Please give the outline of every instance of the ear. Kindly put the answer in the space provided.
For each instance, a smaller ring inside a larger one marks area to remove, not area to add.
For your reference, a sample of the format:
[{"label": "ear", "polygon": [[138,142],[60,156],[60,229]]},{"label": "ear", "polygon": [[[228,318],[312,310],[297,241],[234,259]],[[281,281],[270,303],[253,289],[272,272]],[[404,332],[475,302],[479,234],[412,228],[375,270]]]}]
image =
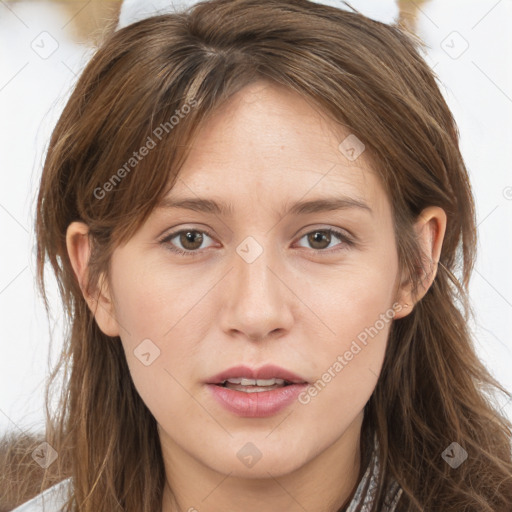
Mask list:
[{"label": "ear", "polygon": [[417,221],[414,225],[415,232],[422,251],[422,262],[423,268],[418,270],[422,273],[420,284],[414,296],[412,292],[411,279],[404,279],[399,287],[398,296],[398,301],[402,308],[395,313],[395,319],[401,318],[408,315],[413,309],[415,304],[421,300],[432,284],[437,274],[439,260],[443,241],[446,229],[447,217],[445,211],[441,208],[436,206],[432,206],[424,209],[420,214]]},{"label": "ear", "polygon": [[88,305],[92,312],[99,327],[104,334],[112,337],[119,336],[119,328],[115,316],[114,308],[109,289],[103,274],[100,277],[100,289],[91,295],[88,289],[88,265],[90,253],[89,229],[86,223],[74,221],[68,226],[66,234],[66,245],[71,264],[78,281],[81,290]]}]

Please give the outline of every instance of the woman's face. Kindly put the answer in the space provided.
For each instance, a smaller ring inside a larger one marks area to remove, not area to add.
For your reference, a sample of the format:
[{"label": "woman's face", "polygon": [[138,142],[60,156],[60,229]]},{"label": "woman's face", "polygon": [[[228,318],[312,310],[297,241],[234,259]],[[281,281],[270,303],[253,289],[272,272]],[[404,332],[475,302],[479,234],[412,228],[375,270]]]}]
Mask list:
[{"label": "woman's face", "polygon": [[[364,148],[355,137],[335,126],[294,92],[260,81],[240,91],[198,134],[189,156],[164,206],[156,208],[142,228],[113,254],[109,296],[113,302],[112,319],[98,322],[109,335],[120,335],[135,386],[158,423],[163,450],[170,455],[179,453],[202,465],[225,474],[254,477],[286,474],[306,464],[350,435],[354,441],[359,436],[363,408],[375,388],[384,356],[391,318],[405,315],[396,295],[399,275],[390,203],[375,172],[366,165]],[[257,370],[268,364],[283,368],[309,384],[294,386],[291,401],[281,401],[284,391],[265,391],[265,397],[253,388],[237,391],[210,384],[214,376],[239,364]],[[168,205],[188,198],[190,208]],[[198,200],[209,200],[199,208]],[[219,397],[228,396],[226,406]]]}]

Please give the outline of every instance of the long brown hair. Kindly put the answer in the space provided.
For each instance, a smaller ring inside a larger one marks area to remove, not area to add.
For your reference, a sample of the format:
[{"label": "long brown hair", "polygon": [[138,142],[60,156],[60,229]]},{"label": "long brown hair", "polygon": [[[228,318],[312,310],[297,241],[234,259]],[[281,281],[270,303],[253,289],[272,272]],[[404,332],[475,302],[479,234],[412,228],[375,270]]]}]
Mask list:
[{"label": "long brown hair", "polygon": [[[55,463],[61,478],[72,476],[74,492],[67,509],[88,512],[108,511],[153,512],[160,510],[165,476],[156,423],[134,387],[119,338],[106,336],[97,326],[71,266],[66,247],[66,228],[76,219],[89,225],[91,250],[87,292],[94,295],[104,276],[108,277],[111,252],[134,234],[177,178],[193,136],[209,116],[241,88],[261,78],[290,88],[362,141],[392,203],[399,262],[417,288],[423,262],[412,225],[423,208],[434,205],[445,209],[448,221],[437,275],[430,289],[409,315],[393,322],[381,376],[365,410],[362,436],[378,436],[381,469],[373,512],[382,509],[386,487],[394,478],[404,490],[398,509],[410,511],[512,511],[511,423],[493,407],[489,393],[506,392],[491,376],[476,356],[468,324],[471,313],[467,290],[475,258],[476,232],[474,205],[467,172],[459,147],[457,126],[436,82],[437,78],[420,54],[421,43],[396,25],[379,23],[360,14],[302,0],[213,0],[197,4],[185,12],[151,17],[114,32],[100,47],[81,76],[52,135],[41,180],[37,206],[38,284],[48,309],[44,275],[46,258],[55,273],[69,324],[61,359],[49,381],[48,392],[59,371],[64,372],[64,385],[56,413],[48,411],[46,439],[61,455]],[[441,453],[455,441],[469,453],[466,461],[455,470],[444,461]],[[157,146],[135,165],[125,166],[150,136]],[[153,135],[160,126],[161,142]]]}]

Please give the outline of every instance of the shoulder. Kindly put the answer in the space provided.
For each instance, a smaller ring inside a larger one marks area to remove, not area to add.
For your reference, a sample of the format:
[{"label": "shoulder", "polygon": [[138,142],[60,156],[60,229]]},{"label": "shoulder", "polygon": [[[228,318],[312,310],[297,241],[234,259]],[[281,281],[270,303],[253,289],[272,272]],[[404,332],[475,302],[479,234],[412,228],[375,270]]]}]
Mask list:
[{"label": "shoulder", "polygon": [[70,477],[47,489],[27,502],[14,509],[12,512],[60,512],[67,500],[72,487],[71,477]]}]

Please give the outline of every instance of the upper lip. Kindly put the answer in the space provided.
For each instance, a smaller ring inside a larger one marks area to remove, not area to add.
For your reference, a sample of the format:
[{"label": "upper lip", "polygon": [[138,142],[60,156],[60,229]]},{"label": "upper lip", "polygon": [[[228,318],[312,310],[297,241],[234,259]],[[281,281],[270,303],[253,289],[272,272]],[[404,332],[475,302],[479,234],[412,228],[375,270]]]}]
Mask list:
[{"label": "upper lip", "polygon": [[267,365],[254,369],[243,365],[239,365],[225,370],[211,377],[207,381],[208,384],[219,384],[230,378],[235,378],[244,377],[250,379],[265,379],[278,378],[293,383],[307,383],[306,380],[290,371],[275,365]]}]

